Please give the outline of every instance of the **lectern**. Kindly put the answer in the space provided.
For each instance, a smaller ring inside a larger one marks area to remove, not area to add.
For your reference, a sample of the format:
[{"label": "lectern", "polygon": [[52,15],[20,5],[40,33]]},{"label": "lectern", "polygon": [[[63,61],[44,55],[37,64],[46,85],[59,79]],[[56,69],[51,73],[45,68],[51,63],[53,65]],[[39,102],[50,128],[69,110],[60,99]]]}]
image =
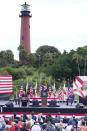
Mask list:
[{"label": "lectern", "polygon": [[42,100],[42,106],[46,106],[47,104],[47,97],[43,97],[41,98]]},{"label": "lectern", "polygon": [[41,94],[42,106],[46,106],[47,104],[47,98],[48,96],[47,89],[42,89]]}]

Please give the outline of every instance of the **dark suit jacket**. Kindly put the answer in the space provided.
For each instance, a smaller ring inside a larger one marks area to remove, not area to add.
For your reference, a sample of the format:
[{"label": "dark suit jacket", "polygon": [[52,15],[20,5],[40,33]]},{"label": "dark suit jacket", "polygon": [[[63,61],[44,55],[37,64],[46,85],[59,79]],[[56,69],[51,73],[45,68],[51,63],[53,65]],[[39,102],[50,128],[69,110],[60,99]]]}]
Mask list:
[{"label": "dark suit jacket", "polygon": [[72,94],[69,96],[71,100],[71,102],[74,102],[75,96],[76,95]]},{"label": "dark suit jacket", "polygon": [[19,99],[19,95],[18,92],[16,96],[16,92],[14,95],[14,99]]},{"label": "dark suit jacket", "polygon": [[44,87],[41,91],[41,97],[48,97],[48,93],[46,88],[45,90]]},{"label": "dark suit jacket", "polygon": [[26,92],[25,94],[22,94],[22,97],[27,97],[27,96]]}]

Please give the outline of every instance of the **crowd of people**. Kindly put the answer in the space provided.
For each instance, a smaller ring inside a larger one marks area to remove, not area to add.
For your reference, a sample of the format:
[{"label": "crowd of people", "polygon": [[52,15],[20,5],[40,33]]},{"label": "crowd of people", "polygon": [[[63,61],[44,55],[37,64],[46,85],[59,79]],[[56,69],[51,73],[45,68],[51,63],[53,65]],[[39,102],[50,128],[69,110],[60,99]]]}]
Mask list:
[{"label": "crowd of people", "polygon": [[46,115],[42,115],[44,114],[40,113],[37,115],[33,114],[35,113],[33,111],[32,113],[28,115],[24,113],[25,114],[17,115],[15,112],[14,115],[8,116],[8,117],[4,115],[1,115],[0,122],[0,131],[87,131],[87,114],[83,114],[85,115],[82,117],[77,117],[74,115],[73,115],[70,117],[61,115],[59,111],[55,116],[54,116],[49,113]]}]

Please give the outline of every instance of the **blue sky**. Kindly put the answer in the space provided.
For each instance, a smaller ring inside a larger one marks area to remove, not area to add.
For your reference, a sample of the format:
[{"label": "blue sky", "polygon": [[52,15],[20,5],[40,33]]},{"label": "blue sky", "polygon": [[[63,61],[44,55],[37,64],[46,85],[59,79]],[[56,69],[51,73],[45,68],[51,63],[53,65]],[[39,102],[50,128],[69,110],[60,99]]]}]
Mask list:
[{"label": "blue sky", "polygon": [[[62,53],[64,49],[68,51],[72,50],[70,49],[74,49],[74,50],[78,47],[87,45],[87,0],[26,0],[27,3],[31,5],[31,9],[32,17],[30,21],[31,25],[31,52],[35,52],[38,47],[44,45],[49,45],[54,46],[60,50]],[[2,0],[0,6],[0,46],[0,51],[2,50],[11,49],[13,52],[15,56],[15,59],[18,59],[18,53],[17,49],[20,43],[20,25],[21,19],[20,21],[19,15],[21,8],[21,4],[22,4],[26,1],[24,0],[14,0],[16,1],[8,0],[10,1]]]}]

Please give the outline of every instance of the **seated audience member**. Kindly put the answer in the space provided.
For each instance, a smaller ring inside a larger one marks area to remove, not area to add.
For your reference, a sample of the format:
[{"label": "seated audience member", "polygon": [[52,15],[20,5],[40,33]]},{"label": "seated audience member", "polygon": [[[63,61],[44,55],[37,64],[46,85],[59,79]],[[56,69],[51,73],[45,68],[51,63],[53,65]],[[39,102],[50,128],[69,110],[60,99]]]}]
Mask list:
[{"label": "seated audience member", "polygon": [[67,124],[69,122],[69,118],[66,117],[68,116],[64,116],[63,120],[64,121],[62,122]]},{"label": "seated audience member", "polygon": [[37,120],[34,125],[31,127],[31,131],[42,131],[42,128],[38,122]]},{"label": "seated audience member", "polygon": [[20,120],[20,116],[19,118],[15,112],[14,114],[14,120]]},{"label": "seated audience member", "polygon": [[20,130],[20,126],[18,125],[18,121],[19,120],[15,119],[15,123],[16,123],[15,127],[15,131],[19,131]]},{"label": "seated audience member", "polygon": [[61,117],[60,112],[58,112],[57,117],[58,121],[60,122],[61,118],[62,120],[62,115]]},{"label": "seated audience member", "polygon": [[3,121],[0,129],[0,131],[5,131],[6,125],[5,121],[4,123]]},{"label": "seated audience member", "polygon": [[48,119],[47,124],[45,130],[48,131],[56,131],[56,127],[55,124],[51,123],[53,122],[51,117],[49,118]]},{"label": "seated audience member", "polygon": [[73,115],[71,119],[69,120],[68,125],[71,121],[72,123],[72,125],[77,128],[78,122],[74,115]]},{"label": "seated audience member", "polygon": [[20,128],[23,127],[23,119],[21,117],[19,121],[18,120],[18,125]]},{"label": "seated audience member", "polygon": [[42,113],[41,113],[39,114],[38,115],[36,121],[38,121],[41,126],[43,123]]},{"label": "seated audience member", "polygon": [[84,120],[84,122],[85,120],[87,125],[87,113],[85,113],[83,118]]},{"label": "seated audience member", "polygon": [[34,114],[34,112],[31,113],[32,119],[36,121],[37,118],[36,117]]},{"label": "seated audience member", "polygon": [[31,121],[27,121],[26,124],[26,129],[29,130],[31,129],[32,125]]},{"label": "seated audience member", "polygon": [[25,112],[23,115],[23,122],[27,122],[26,121],[28,118]]},{"label": "seated audience member", "polygon": [[26,123],[23,123],[23,127],[20,128],[20,131],[28,131],[26,127]]},{"label": "seated audience member", "polygon": [[9,127],[7,127],[6,126],[5,131],[10,131]]},{"label": "seated audience member", "polygon": [[10,131],[15,131],[15,122],[12,122],[11,125],[10,129],[9,127]]},{"label": "seated audience member", "polygon": [[47,123],[50,118],[51,122],[52,123],[53,123],[53,119],[50,113],[49,112],[46,116],[45,121],[44,119],[44,123]]},{"label": "seated audience member", "polygon": [[63,123],[60,123],[59,126],[59,131],[65,131],[65,129],[63,127]]},{"label": "seated audience member", "polygon": [[57,118],[57,114],[54,119],[53,117],[53,122],[55,123],[59,123],[59,120]]},{"label": "seated audience member", "polygon": [[70,121],[68,126],[66,127],[66,131],[71,131],[71,129],[73,129],[72,121]]},{"label": "seated audience member", "polygon": [[81,125],[79,129],[79,131],[87,131],[87,129],[86,122],[83,120],[81,120]]}]

